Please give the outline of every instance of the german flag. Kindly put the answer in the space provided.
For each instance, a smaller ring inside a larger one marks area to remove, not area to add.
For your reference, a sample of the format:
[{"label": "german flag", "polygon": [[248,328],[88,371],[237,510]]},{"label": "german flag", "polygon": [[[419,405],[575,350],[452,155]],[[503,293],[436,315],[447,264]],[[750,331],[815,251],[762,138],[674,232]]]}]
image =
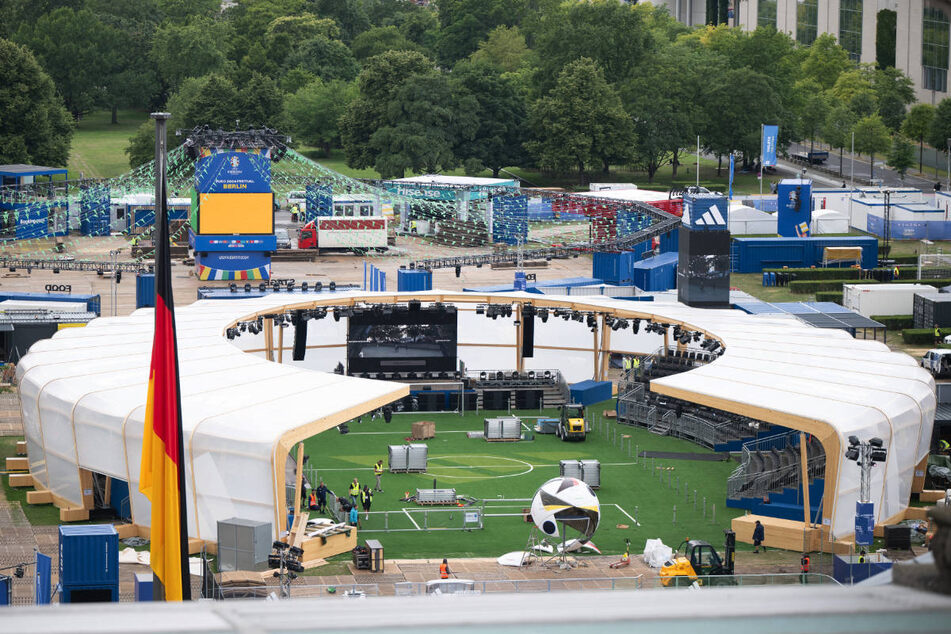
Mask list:
[{"label": "german flag", "polygon": [[156,154],[156,162],[155,265],[155,326],[149,378],[139,490],[151,501],[151,567],[155,576],[155,598],[170,601],[190,600],[190,583],[187,556],[187,515],[185,509],[185,487],[178,362],[170,266],[169,236],[165,174],[165,115],[156,116],[159,149]]}]

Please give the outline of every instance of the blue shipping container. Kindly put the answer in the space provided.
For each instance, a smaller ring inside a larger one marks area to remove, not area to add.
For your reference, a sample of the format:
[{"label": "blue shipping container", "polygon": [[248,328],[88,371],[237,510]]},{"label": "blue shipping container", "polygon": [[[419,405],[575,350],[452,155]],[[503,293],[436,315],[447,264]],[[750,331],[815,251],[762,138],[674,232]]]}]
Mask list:
[{"label": "blue shipping container", "polygon": [[134,578],[134,598],[136,602],[153,601],[153,573],[135,573]]},{"label": "blue shipping container", "polygon": [[675,252],[662,254],[642,261],[634,265],[632,272],[634,286],[643,290],[656,292],[669,290],[676,287],[676,275],[679,255]]},{"label": "blue shipping container", "polygon": [[621,252],[595,252],[592,256],[592,276],[614,285],[630,285],[633,281],[631,270],[634,264],[639,261],[640,255],[631,250]]},{"label": "blue shipping container", "polygon": [[427,270],[419,269],[399,269],[397,278],[398,288],[398,292],[403,292],[426,291],[432,290],[432,272]]},{"label": "blue shipping container", "polygon": [[136,308],[151,307],[155,307],[155,277],[154,273],[138,273],[136,279]]},{"label": "blue shipping container", "polygon": [[74,303],[85,302],[87,311],[100,315],[100,295],[96,294],[70,294],[48,293],[12,292],[2,292],[0,295],[0,301],[11,300],[49,302],[69,302]]},{"label": "blue shipping container", "polygon": [[79,526],[61,525],[59,529],[59,583],[64,587],[81,587],[118,585],[118,535],[113,525],[83,525]]},{"label": "blue shipping container", "polygon": [[679,230],[675,229],[660,236],[659,245],[659,253],[678,252],[679,250]]},{"label": "blue shipping container", "polygon": [[862,247],[862,269],[876,268],[878,259],[878,240],[873,237],[808,237],[806,238],[735,238],[731,246],[731,259],[734,264],[734,273],[759,273],[765,268],[807,268],[813,266],[821,266],[825,247]]},{"label": "blue shipping container", "polygon": [[586,406],[612,399],[612,383],[609,381],[599,381],[588,380],[569,385],[571,402]]}]

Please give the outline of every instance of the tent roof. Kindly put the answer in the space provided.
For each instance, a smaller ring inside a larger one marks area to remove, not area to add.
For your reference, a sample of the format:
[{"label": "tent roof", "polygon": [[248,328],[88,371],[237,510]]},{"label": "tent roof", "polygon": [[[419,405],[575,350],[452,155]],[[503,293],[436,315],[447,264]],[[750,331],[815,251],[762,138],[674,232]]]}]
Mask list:
[{"label": "tent roof", "polygon": [[[275,293],[243,300],[203,300],[177,310],[177,325],[190,498],[204,537],[214,533],[213,520],[228,517],[268,518],[279,526],[282,509],[283,462],[292,444],[407,394],[407,385],[315,372],[246,353],[225,339],[224,330],[236,321],[277,310],[349,303],[364,298],[369,302],[405,301],[413,297],[455,303],[531,301],[539,306],[605,311],[624,317],[648,318],[701,331],[724,344],[724,355],[694,370],[651,381],[651,390],[814,434],[822,441],[827,457],[825,513],[837,535],[851,532],[859,475],[858,467],[841,461],[847,436],[881,437],[889,449],[887,466],[873,472],[872,491],[879,522],[894,516],[907,505],[914,468],[927,453],[936,404],[933,378],[908,355],[893,352],[877,341],[857,340],[842,331],[814,328],[786,316],[750,315],[734,310],[701,310],[670,302],[641,303],[598,297],[567,297],[516,292],[503,295],[439,291],[400,294],[353,291],[337,293]],[[96,319],[84,328],[65,329],[33,346],[17,367],[32,474],[58,497],[68,501],[78,487],[77,465],[130,480],[136,523],[148,524],[147,502],[136,492],[153,325],[153,310],[144,308],[126,317]],[[610,334],[621,350],[629,330]],[[591,346],[588,335],[570,346]]]},{"label": "tent roof", "polygon": [[776,215],[751,207],[743,205],[730,206],[729,213],[729,220],[770,220],[775,221]]}]

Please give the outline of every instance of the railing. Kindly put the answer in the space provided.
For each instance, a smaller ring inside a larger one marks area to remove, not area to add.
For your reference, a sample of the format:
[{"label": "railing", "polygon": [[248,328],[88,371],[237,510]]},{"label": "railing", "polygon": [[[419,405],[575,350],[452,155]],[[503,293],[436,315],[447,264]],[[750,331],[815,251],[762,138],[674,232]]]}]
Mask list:
[{"label": "railing", "polygon": [[484,528],[484,501],[481,506],[445,508],[405,508],[400,510],[359,512],[359,529],[361,533],[382,532],[410,532],[452,530],[480,530]]},{"label": "railing", "polygon": [[[727,498],[748,497],[765,497],[769,492],[787,487],[798,488],[801,482],[801,457],[799,445],[800,431],[792,431],[784,434],[757,439],[744,443],[740,466],[735,469],[728,479],[727,486]],[[752,470],[753,457],[762,458],[763,452],[775,450],[784,451],[791,447],[795,448],[796,458],[791,464],[768,469]],[[810,480],[819,477],[824,477],[825,459],[824,452],[819,451],[809,456],[807,462],[807,474]]]},{"label": "railing", "polygon": [[[779,573],[775,574],[746,574],[723,576],[673,577],[666,586],[660,576],[600,577],[536,579],[503,579],[470,581],[471,589],[462,594],[533,593],[592,591],[623,591],[653,589],[675,589],[722,586],[812,585],[841,585],[831,576],[815,573],[798,574],[794,573]],[[318,584],[311,585],[298,582],[290,585],[290,597],[295,598],[315,598],[395,596],[417,596],[427,594],[427,583],[421,582]],[[224,597],[230,594],[244,598],[253,597],[264,598],[271,594],[280,595],[280,588],[276,586],[252,586],[244,588],[223,588]]]}]

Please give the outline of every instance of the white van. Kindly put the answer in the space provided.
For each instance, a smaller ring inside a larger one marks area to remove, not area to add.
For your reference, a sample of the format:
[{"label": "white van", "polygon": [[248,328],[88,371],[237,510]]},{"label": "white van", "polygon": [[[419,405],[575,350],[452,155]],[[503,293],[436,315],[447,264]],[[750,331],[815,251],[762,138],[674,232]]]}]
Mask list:
[{"label": "white van", "polygon": [[944,375],[951,374],[951,349],[930,349],[922,358],[920,362],[920,366],[928,370],[936,377]]}]

